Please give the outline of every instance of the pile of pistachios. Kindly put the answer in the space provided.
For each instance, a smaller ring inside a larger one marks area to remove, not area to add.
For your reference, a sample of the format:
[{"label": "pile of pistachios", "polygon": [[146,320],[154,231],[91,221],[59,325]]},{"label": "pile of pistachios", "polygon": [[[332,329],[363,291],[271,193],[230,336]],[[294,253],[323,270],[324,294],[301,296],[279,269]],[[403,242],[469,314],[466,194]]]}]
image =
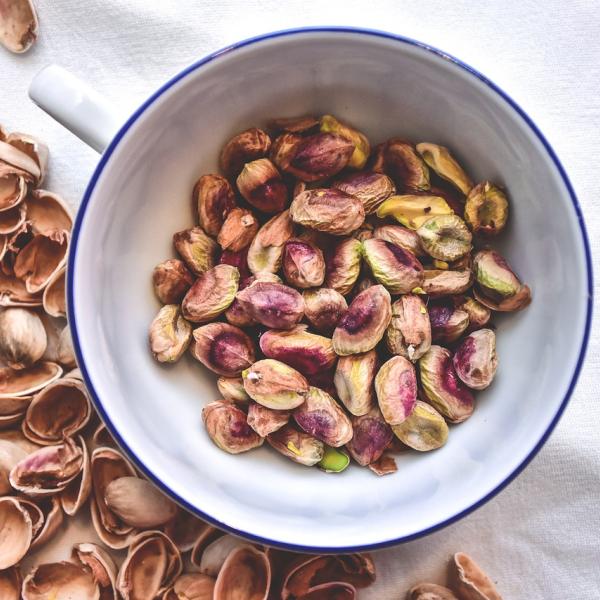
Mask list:
[{"label": "pile of pistachios", "polygon": [[191,355],[219,377],[217,384],[221,398],[206,405],[202,414],[208,435],[218,447],[233,454],[248,451],[265,443],[297,463],[339,473],[353,460],[380,475],[397,470],[391,453],[409,448],[421,451],[435,450],[446,443],[450,423],[460,423],[474,413],[474,391],[490,386],[497,370],[495,331],[489,322],[493,313],[521,310],[531,302],[531,292],[499,253],[488,246],[507,224],[509,204],[505,190],[488,180],[475,185],[447,148],[431,143],[413,143],[394,137],[372,149],[364,133],[330,115],[273,120],[266,129],[250,128],[227,141],[220,154],[220,174],[202,175],[192,191],[199,224],[172,236],[178,257],[157,265],[152,275],[156,294],[163,306],[150,326],[150,348],[157,361],[175,363],[189,347]]}]

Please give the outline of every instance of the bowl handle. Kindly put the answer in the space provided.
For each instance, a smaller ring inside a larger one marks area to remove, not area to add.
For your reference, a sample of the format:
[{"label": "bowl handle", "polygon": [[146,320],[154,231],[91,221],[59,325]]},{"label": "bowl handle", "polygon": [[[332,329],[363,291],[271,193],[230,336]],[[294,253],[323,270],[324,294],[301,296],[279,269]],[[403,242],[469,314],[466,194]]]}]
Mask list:
[{"label": "bowl handle", "polygon": [[40,71],[34,78],[29,87],[29,96],[33,102],[95,150],[101,152],[105,149],[117,131],[124,121],[118,114],[117,110],[100,94],[70,72],[55,64],[51,64]]}]

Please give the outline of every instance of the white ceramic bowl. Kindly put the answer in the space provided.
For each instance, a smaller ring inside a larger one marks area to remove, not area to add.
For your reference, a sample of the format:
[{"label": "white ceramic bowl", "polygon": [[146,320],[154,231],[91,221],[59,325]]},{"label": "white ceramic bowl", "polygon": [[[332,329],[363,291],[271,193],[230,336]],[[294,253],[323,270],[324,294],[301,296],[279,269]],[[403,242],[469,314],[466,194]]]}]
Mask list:
[{"label": "white ceramic bowl", "polygon": [[[445,54],[416,42],[377,32],[329,28],[281,32],[242,42],[201,60],[170,80],[135,112],[107,147],[85,193],[74,230],[69,265],[69,314],[78,359],[98,409],[111,432],[142,471],[182,505],[221,528],[252,539],[287,548],[335,551],[382,547],[424,535],[463,516],[496,494],[531,460],[555,426],[574,387],[586,346],[591,310],[591,268],[585,233],[577,201],[556,156],[532,122],[507,96],[481,75]],[[327,112],[353,123],[375,143],[392,136],[448,145],[476,182],[488,178],[507,187],[511,201],[510,225],[497,245],[533,291],[533,304],[523,312],[497,318],[500,368],[492,388],[478,395],[475,413],[467,422],[452,428],[447,445],[434,453],[407,453],[398,459],[399,473],[381,478],[355,466],[336,476],[300,467],[266,448],[233,457],[215,448],[201,425],[201,406],[217,397],[214,376],[189,357],[172,367],[159,366],[151,357],[147,342],[148,326],[160,306],[153,295],[150,275],[154,265],[173,254],[171,234],[194,224],[189,192],[199,175],[216,170],[219,148],[232,134],[276,116]],[[102,137],[93,118],[86,125]]]}]

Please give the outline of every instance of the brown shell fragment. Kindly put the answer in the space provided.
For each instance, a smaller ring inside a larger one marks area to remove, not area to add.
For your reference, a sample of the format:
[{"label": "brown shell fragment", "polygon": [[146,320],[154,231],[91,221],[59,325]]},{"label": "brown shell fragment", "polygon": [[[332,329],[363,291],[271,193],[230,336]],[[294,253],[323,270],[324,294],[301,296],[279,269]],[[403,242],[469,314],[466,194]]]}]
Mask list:
[{"label": "brown shell fragment", "polygon": [[38,33],[38,21],[36,12],[31,0],[3,0],[0,6],[0,43],[11,52],[18,53],[26,52],[36,41]]},{"label": "brown shell fragment", "polygon": [[77,565],[70,562],[61,562],[38,565],[24,578],[22,590],[22,600],[46,600],[53,597],[57,600],[66,600],[72,598],[95,600],[100,600],[100,591],[91,571],[81,564]]},{"label": "brown shell fragment", "polygon": [[373,462],[368,465],[368,468],[374,473],[379,476],[382,476],[395,473],[398,469],[395,459],[391,456],[384,453],[378,460]]},{"label": "brown shell fragment", "polygon": [[461,600],[502,600],[501,596],[496,589],[493,583],[476,562],[469,556],[462,552],[458,552],[454,556],[450,564],[450,573],[451,585],[456,591]]},{"label": "brown shell fragment", "polygon": [[[27,208],[25,203],[21,203],[16,206],[0,212],[0,235],[5,235],[7,236],[17,231],[23,227],[26,219],[26,212]],[[5,238],[3,243],[7,245],[7,238]],[[0,260],[2,257],[0,251]]]},{"label": "brown shell fragment", "polygon": [[223,564],[215,583],[213,599],[218,600],[267,600],[271,583],[271,565],[265,553],[249,546],[243,546],[231,552]]},{"label": "brown shell fragment", "polygon": [[42,320],[36,312],[23,308],[12,307],[0,312],[0,360],[13,369],[20,370],[29,368],[43,356],[47,347],[47,334]]},{"label": "brown shell fragment", "polygon": [[27,207],[27,219],[31,224],[33,233],[45,236],[55,241],[63,241],[72,228],[73,221],[71,210],[62,197],[54,193],[42,189],[38,189],[33,191],[27,199],[26,203]]},{"label": "brown shell fragment", "polygon": [[215,578],[199,573],[187,573],[178,577],[174,584],[164,595],[162,600],[213,600],[213,593],[215,585]]},{"label": "brown shell fragment", "polygon": [[3,140],[1,135],[0,140],[4,141],[26,154],[33,159],[39,168],[40,174],[36,184],[40,185],[43,182],[48,164],[49,152],[47,145],[37,138],[28,134],[19,132],[12,132]]},{"label": "brown shell fragment", "polygon": [[23,507],[18,498],[8,497],[2,497],[0,500],[0,570],[9,568],[18,563],[25,555],[29,549],[33,535],[33,527],[31,518],[29,512]]},{"label": "brown shell fragment", "polygon": [[0,211],[4,211],[11,210],[20,205],[26,197],[28,188],[26,176],[23,172],[8,164],[0,162]]},{"label": "brown shell fragment", "polygon": [[22,578],[21,572],[19,566],[14,566],[0,571],[0,597],[4,600],[20,600],[21,596]]},{"label": "brown shell fragment", "polygon": [[177,507],[177,511],[175,515],[163,528],[164,533],[173,541],[181,553],[191,550],[202,532],[212,528],[203,521],[184,509]]},{"label": "brown shell fragment", "polygon": [[61,376],[63,371],[61,367],[55,363],[47,361],[41,361],[28,368],[17,371],[9,368],[0,369],[0,399],[14,397],[20,397],[30,395],[36,392]]},{"label": "brown shell fragment", "polygon": [[7,275],[2,270],[2,266],[0,263],[0,307],[20,306],[29,307],[42,306],[42,297],[41,293],[31,294],[27,290],[24,282],[17,278],[12,273]]},{"label": "brown shell fragment", "polygon": [[100,600],[117,600],[116,584],[117,568],[111,556],[101,547],[92,543],[80,543],[73,546],[71,556],[71,558],[86,567],[90,570],[95,581],[100,589]]},{"label": "brown shell fragment", "polygon": [[49,281],[44,291],[42,298],[43,307],[46,313],[54,317],[66,317],[66,307],[65,280],[66,268],[64,267],[56,272]]}]

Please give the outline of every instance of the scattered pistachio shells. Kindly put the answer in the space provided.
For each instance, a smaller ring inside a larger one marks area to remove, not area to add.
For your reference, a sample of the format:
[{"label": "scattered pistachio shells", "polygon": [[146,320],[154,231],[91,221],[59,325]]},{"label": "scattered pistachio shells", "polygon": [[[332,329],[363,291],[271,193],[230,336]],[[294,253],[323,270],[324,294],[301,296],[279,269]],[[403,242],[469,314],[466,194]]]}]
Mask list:
[{"label": "scattered pistachio shells", "polygon": [[55,363],[47,361],[41,361],[36,363],[27,369],[16,371],[10,368],[6,368],[0,369],[0,399],[7,398],[27,396],[33,394],[60,377],[63,371],[61,367]]},{"label": "scattered pistachio shells", "polygon": [[10,494],[12,490],[9,480],[9,474],[13,467],[23,459],[26,457],[27,453],[22,447],[12,441],[0,439],[0,496],[2,496]]},{"label": "scattered pistachio shells", "polygon": [[216,580],[212,577],[198,573],[188,573],[179,576],[172,587],[164,593],[163,600],[212,600]]},{"label": "scattered pistachio shells", "polygon": [[117,600],[116,584],[117,568],[113,560],[106,550],[96,544],[90,543],[80,543],[74,545],[72,549],[71,558],[90,569],[93,576],[100,589],[100,600]]},{"label": "scattered pistachio shells", "polygon": [[14,566],[0,571],[0,597],[4,600],[21,600],[22,576],[19,566]]},{"label": "scattered pistachio shells", "polygon": [[57,351],[57,361],[66,368],[75,368],[77,364],[76,361],[71,333],[69,326],[68,325],[64,327],[59,336]]},{"label": "scattered pistachio shells", "polygon": [[416,146],[417,150],[421,155],[429,167],[433,169],[439,176],[452,184],[467,197],[473,186],[471,181],[464,171],[445,147],[430,143],[421,143]]},{"label": "scattered pistachio shells", "polygon": [[0,43],[13,53],[21,53],[25,52],[33,45],[37,38],[38,32],[38,21],[36,12],[31,0],[7,0],[2,3],[0,19]]},{"label": "scattered pistachio shells", "polygon": [[392,217],[405,226],[416,231],[422,224],[433,216],[453,214],[453,211],[447,203],[442,197],[433,195],[409,195],[392,196],[384,201],[376,211],[376,215],[381,218]]},{"label": "scattered pistachio shells", "polygon": [[332,447],[326,446],[323,458],[316,464],[320,469],[328,473],[338,473],[344,471],[348,466],[350,462],[349,456],[344,452]]},{"label": "scattered pistachio shells", "polygon": [[473,559],[463,552],[455,553],[450,565],[450,577],[452,585],[461,600],[503,600],[490,579]]},{"label": "scattered pistachio shells", "polygon": [[201,554],[199,568],[201,573],[213,577],[217,577],[225,561],[230,553],[234,550],[242,546],[249,547],[250,545],[247,541],[227,534],[218,537],[206,545]]},{"label": "scattered pistachio shells", "polygon": [[149,341],[151,350],[155,358],[160,362],[165,362],[172,363],[177,361],[183,354],[189,345],[192,337],[192,326],[183,318],[180,307],[177,304],[163,306],[160,310],[158,314],[153,321],[150,328]]},{"label": "scattered pistachio shells", "polygon": [[448,436],[448,427],[443,417],[431,406],[424,402],[417,400],[413,410],[403,422],[397,425],[392,426],[392,430],[399,440],[408,446],[419,451],[427,451],[439,448],[445,444]]}]

